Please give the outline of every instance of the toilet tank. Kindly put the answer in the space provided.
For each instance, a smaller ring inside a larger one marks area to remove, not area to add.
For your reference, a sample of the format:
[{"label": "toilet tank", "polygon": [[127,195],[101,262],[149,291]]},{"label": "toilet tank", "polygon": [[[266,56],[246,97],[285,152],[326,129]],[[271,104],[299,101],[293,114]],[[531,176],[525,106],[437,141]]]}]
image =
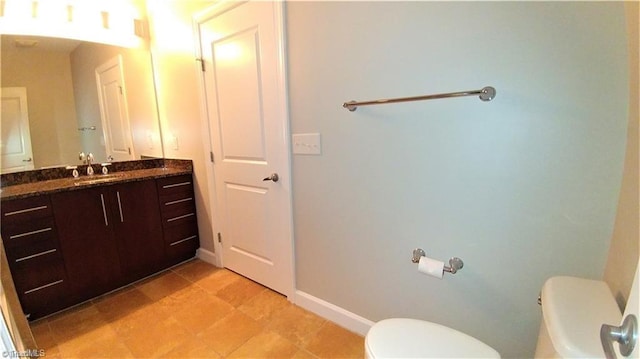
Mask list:
[{"label": "toilet tank", "polygon": [[565,276],[551,277],[544,284],[541,293],[541,301],[543,317],[540,328],[535,358],[600,358],[605,356],[601,345],[599,333],[602,324],[616,324],[621,321],[622,315],[607,284],[600,281]]}]

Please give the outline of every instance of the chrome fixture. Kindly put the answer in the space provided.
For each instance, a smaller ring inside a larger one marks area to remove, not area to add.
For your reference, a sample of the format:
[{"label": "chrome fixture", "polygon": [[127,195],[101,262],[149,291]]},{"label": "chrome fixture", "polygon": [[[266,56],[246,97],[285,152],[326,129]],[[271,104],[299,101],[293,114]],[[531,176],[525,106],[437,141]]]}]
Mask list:
[{"label": "chrome fixture", "polygon": [[402,102],[416,101],[437,99],[468,96],[479,95],[479,99],[485,102],[490,101],[496,96],[496,89],[490,86],[488,86],[478,90],[474,90],[459,92],[419,96],[389,99],[384,99],[369,101],[365,101],[359,102],[355,101],[345,102],[342,106],[352,112],[356,110],[358,106],[362,106],[384,104]]},{"label": "chrome fixture", "polygon": [[[457,257],[453,257],[449,259],[449,266],[444,266],[443,271],[454,274],[459,270],[463,268],[464,264],[462,260]],[[425,257],[426,255],[425,251],[421,248],[413,249],[412,263],[419,263],[421,257]]]},{"label": "chrome fixture", "polygon": [[90,176],[94,174],[94,171],[92,167],[92,162],[94,161],[94,157],[92,153],[90,153],[86,155],[87,169],[87,175],[91,175]]},{"label": "chrome fixture", "polygon": [[112,164],[107,162],[108,163],[102,163],[100,164],[102,167],[101,171],[103,175],[107,175],[109,173],[108,166],[109,166]]},{"label": "chrome fixture", "polygon": [[73,178],[77,178],[79,177],[79,173],[77,169],[77,166],[66,166],[67,171],[68,170],[72,170],[72,174]]},{"label": "chrome fixture", "polygon": [[620,327],[604,324],[601,327],[600,334],[601,342],[605,355],[606,359],[615,359],[616,355],[613,346],[613,340],[619,344],[620,354],[627,358],[633,351],[638,339],[638,326],[637,319],[634,314],[630,314],[625,317],[621,326]]},{"label": "chrome fixture", "polygon": [[278,182],[279,178],[278,174],[277,173],[273,173],[268,177],[264,178],[263,181],[269,181]]}]

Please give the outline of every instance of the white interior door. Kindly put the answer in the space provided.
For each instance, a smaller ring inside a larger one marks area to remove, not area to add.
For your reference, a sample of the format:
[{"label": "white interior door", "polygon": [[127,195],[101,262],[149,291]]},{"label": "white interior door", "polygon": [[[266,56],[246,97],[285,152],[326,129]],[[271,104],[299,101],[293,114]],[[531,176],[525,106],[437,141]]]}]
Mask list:
[{"label": "white interior door", "polygon": [[29,123],[27,100],[27,91],[25,87],[9,87],[2,88],[1,115],[1,121],[0,128],[1,132],[0,155],[1,172],[5,173],[28,170],[34,169],[34,165],[31,142]]},{"label": "white interior door", "polygon": [[134,160],[135,156],[126,100],[121,57],[119,56],[96,68],[96,81],[97,81],[102,123],[105,143],[106,155],[117,161]]},{"label": "white interior door", "polygon": [[[200,37],[201,53],[205,64],[204,81],[212,147],[215,154],[216,206],[222,240],[222,265],[288,296],[293,294],[292,230],[288,123],[282,51],[282,4],[278,2],[250,2],[242,3],[232,2],[223,3],[200,15],[197,20]],[[277,181],[264,179],[275,173],[278,177]]]}]

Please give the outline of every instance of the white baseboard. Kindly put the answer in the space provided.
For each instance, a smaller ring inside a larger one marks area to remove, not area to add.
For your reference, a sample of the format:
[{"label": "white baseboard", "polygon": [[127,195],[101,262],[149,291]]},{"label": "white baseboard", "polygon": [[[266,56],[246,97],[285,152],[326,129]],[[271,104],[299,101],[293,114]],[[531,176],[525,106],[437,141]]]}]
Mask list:
[{"label": "white baseboard", "polygon": [[218,266],[217,261],[216,255],[215,253],[208,250],[202,248],[198,248],[196,252],[196,257],[202,260],[215,266]]},{"label": "white baseboard", "polygon": [[[339,325],[351,331],[364,336],[375,323],[354,313],[302,291],[296,290],[293,298],[287,298],[297,305]],[[199,247],[196,252],[196,257],[206,262],[217,266],[217,258],[215,253]]]},{"label": "white baseboard", "polygon": [[294,303],[299,306],[337,324],[351,331],[364,336],[374,323],[374,322],[353,313],[335,305],[313,296],[307,293],[297,290],[295,293]]}]

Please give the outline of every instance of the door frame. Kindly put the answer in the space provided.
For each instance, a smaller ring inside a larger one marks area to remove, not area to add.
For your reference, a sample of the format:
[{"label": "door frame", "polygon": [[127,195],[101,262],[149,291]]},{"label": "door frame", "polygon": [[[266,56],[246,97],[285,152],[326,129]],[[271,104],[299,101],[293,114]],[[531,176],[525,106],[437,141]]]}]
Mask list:
[{"label": "door frame", "polygon": [[[204,157],[206,162],[207,186],[210,197],[205,199],[211,208],[215,251],[214,264],[219,267],[224,267],[224,259],[222,255],[223,247],[217,235],[221,226],[219,214],[216,210],[217,198],[215,174],[213,159],[214,155],[213,138],[211,138],[211,121],[208,115],[207,97],[205,82],[205,74],[202,69],[203,63],[199,25],[213,18],[250,1],[221,0],[208,7],[194,14],[192,23],[195,42],[195,49],[196,59],[194,68],[197,74],[202,128],[207,131],[202,131]],[[290,126],[286,69],[284,2],[278,1],[273,1],[274,11],[274,19],[277,47],[277,87],[278,109],[284,130],[282,140],[286,149],[286,165],[281,176],[281,186],[288,194],[288,204],[289,211],[287,232],[290,252],[288,256],[289,263],[285,267],[291,269],[287,275],[290,279],[290,284],[286,293],[281,293],[287,296],[288,300],[294,302],[295,290],[294,232],[292,190],[292,163]]]}]

